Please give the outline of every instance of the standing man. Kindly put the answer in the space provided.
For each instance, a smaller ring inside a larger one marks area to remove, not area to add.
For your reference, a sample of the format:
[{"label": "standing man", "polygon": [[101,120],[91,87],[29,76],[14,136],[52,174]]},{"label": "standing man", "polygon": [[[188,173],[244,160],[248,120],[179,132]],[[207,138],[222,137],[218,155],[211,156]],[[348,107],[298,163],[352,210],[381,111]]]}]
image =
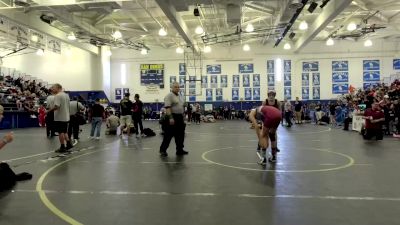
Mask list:
[{"label": "standing man", "polygon": [[52,86],[53,93],[55,94],[54,99],[54,107],[49,110],[49,112],[54,112],[54,123],[55,131],[59,133],[60,148],[55,152],[60,152],[62,153],[67,151],[73,147],[72,143],[71,143],[67,133],[69,120],[70,120],[70,99],[68,95],[62,90],[62,86],[57,83]]},{"label": "standing man", "polygon": [[123,133],[124,126],[126,126],[127,130],[127,135],[130,136],[130,126],[132,123],[132,117],[131,117],[133,105],[132,101],[129,99],[130,95],[129,93],[125,93],[124,97],[121,101],[120,104],[120,116],[120,123],[121,137]]},{"label": "standing man", "polygon": [[49,110],[53,108],[54,108],[54,93],[51,87],[49,90],[50,95],[47,98],[46,103],[46,107],[47,111],[45,121],[46,119],[46,129],[47,137],[53,137],[57,135],[55,135],[54,124],[54,112]]},{"label": "standing man", "polygon": [[140,127],[140,132],[142,137],[144,137],[142,119],[143,109],[143,105],[142,101],[139,100],[140,97],[139,94],[135,94],[134,99],[135,99],[135,103],[133,103],[133,118],[137,139],[139,136],[139,129]]},{"label": "standing man", "polygon": [[96,98],[95,103],[92,107],[91,120],[91,131],[90,136],[89,138],[93,139],[96,131],[96,135],[95,139],[98,140],[100,140],[101,127],[103,118],[104,118],[104,108],[100,103],[100,99],[98,98]]},{"label": "standing man", "polygon": [[285,98],[284,110],[285,114],[285,118],[287,125],[287,127],[291,127],[292,125],[291,116],[292,118],[292,106],[290,102],[286,99]]},{"label": "standing man", "polygon": [[78,142],[79,138],[79,121],[77,115],[77,113],[79,113],[85,109],[85,107],[81,104],[83,103],[78,102],[78,98],[74,96],[73,101],[70,101],[70,120],[68,128],[68,136],[71,141],[72,141],[72,134],[73,136],[74,144],[76,144]]},{"label": "standing man", "polygon": [[160,147],[160,153],[161,157],[166,157],[168,156],[167,152],[166,152],[169,146],[170,142],[173,136],[175,138],[176,148],[176,155],[181,156],[189,153],[183,149],[184,147],[185,124],[184,121],[184,100],[179,94],[180,86],[179,88],[179,83],[175,82],[172,86],[172,91],[166,96],[164,100],[165,102],[164,106],[166,110],[166,118],[165,131],[162,143]]},{"label": "standing man", "polygon": [[301,124],[302,122],[301,115],[302,117],[302,103],[303,102],[299,101],[299,97],[296,97],[295,106],[295,123],[297,124]]}]

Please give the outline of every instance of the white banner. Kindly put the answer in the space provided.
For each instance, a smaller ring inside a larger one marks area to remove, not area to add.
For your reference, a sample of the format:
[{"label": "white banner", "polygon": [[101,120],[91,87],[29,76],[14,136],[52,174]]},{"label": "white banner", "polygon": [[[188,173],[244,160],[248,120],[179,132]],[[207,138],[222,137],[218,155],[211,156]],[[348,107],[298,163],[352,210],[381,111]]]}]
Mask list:
[{"label": "white banner", "polygon": [[9,29],[9,34],[12,36],[16,37],[17,41],[23,44],[28,45],[29,43],[29,29],[25,27],[12,22],[10,22]]},{"label": "white banner", "polygon": [[58,40],[51,38],[48,35],[47,40],[47,49],[54,52],[55,53],[61,54],[61,42]]}]

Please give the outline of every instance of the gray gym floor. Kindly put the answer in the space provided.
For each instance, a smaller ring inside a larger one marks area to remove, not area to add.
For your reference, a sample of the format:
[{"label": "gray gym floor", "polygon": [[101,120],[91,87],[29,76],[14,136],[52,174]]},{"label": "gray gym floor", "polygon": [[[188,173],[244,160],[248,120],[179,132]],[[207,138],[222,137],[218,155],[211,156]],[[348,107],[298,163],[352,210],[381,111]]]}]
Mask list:
[{"label": "gray gym floor", "polygon": [[[400,224],[400,182],[399,177],[400,139],[386,138],[382,141],[364,141],[358,133],[344,131],[326,126],[298,125],[291,128],[279,127],[279,145],[280,151],[277,165],[268,165],[264,168],[257,164],[259,160],[256,154],[256,136],[245,121],[220,121],[214,124],[187,125],[185,147],[191,154],[180,158],[175,156],[175,145],[172,140],[168,159],[160,159],[158,152],[162,137],[120,139],[115,137],[104,137],[99,141],[87,139],[88,126],[84,128],[80,143],[74,149],[79,151],[62,158],[55,157],[56,153],[50,152],[58,147],[57,139],[46,139],[44,128],[15,130],[15,141],[0,152],[0,160],[8,160],[16,172],[28,171],[34,175],[33,180],[19,183],[14,190],[0,195],[0,224],[81,224],[158,224],[162,225],[193,224],[234,225],[253,224],[305,225],[374,224]],[[158,129],[157,122],[145,122],[145,126]]]}]

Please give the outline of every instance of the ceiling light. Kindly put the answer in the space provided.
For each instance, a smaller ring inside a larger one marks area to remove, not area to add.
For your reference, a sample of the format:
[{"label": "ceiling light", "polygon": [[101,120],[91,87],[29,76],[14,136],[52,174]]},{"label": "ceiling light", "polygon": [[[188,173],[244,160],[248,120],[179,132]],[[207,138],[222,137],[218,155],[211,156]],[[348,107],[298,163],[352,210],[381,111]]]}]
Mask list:
[{"label": "ceiling light", "polygon": [[254,30],[254,28],[252,24],[250,23],[246,26],[246,30],[245,28],[246,32],[253,32]]},{"label": "ceiling light", "polygon": [[302,21],[299,26],[299,29],[302,30],[307,30],[308,28],[308,23],[306,21]]},{"label": "ceiling light", "polygon": [[68,57],[72,56],[72,50],[69,48],[67,48],[65,53]]},{"label": "ceiling light", "polygon": [[284,49],[287,50],[291,49],[291,45],[288,43],[287,42],[284,46]]},{"label": "ceiling light", "polygon": [[371,44],[373,44],[371,40],[370,41],[369,39],[365,41],[364,44],[365,47],[369,47],[373,45]]},{"label": "ceiling light", "polygon": [[148,53],[147,49],[144,48],[141,50],[141,54],[144,55],[148,54]]},{"label": "ceiling light", "polygon": [[159,32],[157,33],[161,36],[166,36],[167,34],[166,30],[164,28],[160,28]]},{"label": "ceiling light", "polygon": [[331,38],[329,38],[326,42],[327,47],[328,46],[330,46],[334,45],[334,40]]},{"label": "ceiling light", "polygon": [[42,49],[38,49],[36,53],[38,56],[43,56],[44,54],[44,50]]},{"label": "ceiling light", "polygon": [[248,44],[244,44],[246,45],[243,45],[243,50],[246,51],[250,51],[250,46]]},{"label": "ceiling light", "polygon": [[347,29],[349,31],[353,31],[357,29],[357,25],[354,23],[352,22],[348,24]]},{"label": "ceiling light", "polygon": [[183,48],[179,47],[176,48],[176,53],[180,54],[184,53],[184,52]]},{"label": "ceiling light", "polygon": [[116,30],[112,35],[112,36],[114,39],[118,39],[122,38],[122,33],[118,30]]},{"label": "ceiling light", "polygon": [[205,46],[204,51],[206,53],[212,52],[211,51],[211,47],[209,46]]},{"label": "ceiling light", "polygon": [[38,36],[36,35],[32,35],[31,37],[31,41],[36,42],[38,42]]},{"label": "ceiling light", "polygon": [[198,34],[203,34],[204,33],[204,29],[200,26],[197,26],[195,30],[195,33]]},{"label": "ceiling light", "polygon": [[71,34],[68,34],[67,38],[72,41],[76,40],[76,38],[73,32],[69,33]]},{"label": "ceiling light", "polygon": [[112,53],[110,50],[107,50],[105,53],[106,56],[109,57],[113,54]]}]

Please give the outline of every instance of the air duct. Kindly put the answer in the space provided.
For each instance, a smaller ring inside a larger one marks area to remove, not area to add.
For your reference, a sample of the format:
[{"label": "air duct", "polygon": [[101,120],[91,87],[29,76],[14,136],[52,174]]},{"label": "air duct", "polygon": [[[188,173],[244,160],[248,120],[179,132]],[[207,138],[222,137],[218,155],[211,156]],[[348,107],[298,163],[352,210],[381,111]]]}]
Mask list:
[{"label": "air duct", "polygon": [[289,8],[289,9],[294,10],[296,10],[302,8],[303,6],[302,0],[294,0],[290,3]]},{"label": "air duct", "polygon": [[227,23],[231,26],[233,26],[241,23],[241,9],[240,5],[231,3],[230,3],[226,5]]},{"label": "air duct", "polygon": [[14,4],[17,6],[25,7],[29,7],[30,5],[28,2],[28,0],[14,0]]}]

